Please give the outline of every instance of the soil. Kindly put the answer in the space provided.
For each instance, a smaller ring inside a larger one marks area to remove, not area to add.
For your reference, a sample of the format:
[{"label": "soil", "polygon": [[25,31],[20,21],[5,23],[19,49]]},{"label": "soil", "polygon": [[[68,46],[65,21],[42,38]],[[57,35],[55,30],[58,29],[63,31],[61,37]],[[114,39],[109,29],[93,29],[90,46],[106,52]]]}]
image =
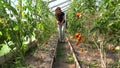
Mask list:
[{"label": "soil", "polygon": [[27,64],[29,68],[75,68],[74,59],[70,50],[67,42],[62,43],[58,43],[58,41],[56,37],[54,38],[49,41],[48,40],[48,44],[45,44],[41,46],[38,46],[36,50],[32,53],[31,53],[28,55],[27,55],[25,59],[26,59],[26,64]]},{"label": "soil", "polygon": [[115,51],[111,51],[106,49],[106,54],[105,52],[106,56],[106,59],[103,60],[106,61],[106,67],[102,66],[104,67],[102,67],[101,62],[100,50],[99,50],[95,47],[94,46],[96,45],[92,44],[89,44],[81,43],[80,42],[78,46],[75,46],[75,42],[77,41],[73,40],[72,40],[70,41],[75,51],[75,53],[81,66],[82,66],[82,68],[117,68],[119,67],[115,67],[119,64],[115,62],[119,61],[118,60],[118,56],[116,52]]},{"label": "soil", "polygon": [[56,35],[55,37],[49,38],[51,39],[47,41],[48,43],[47,44],[45,43],[42,45],[38,45],[37,49],[32,53],[31,53],[28,55],[27,55],[25,59],[26,59],[26,62],[25,62],[28,66],[30,68],[52,68],[53,59],[54,59],[57,46],[58,42],[58,40],[56,39],[58,39]]}]

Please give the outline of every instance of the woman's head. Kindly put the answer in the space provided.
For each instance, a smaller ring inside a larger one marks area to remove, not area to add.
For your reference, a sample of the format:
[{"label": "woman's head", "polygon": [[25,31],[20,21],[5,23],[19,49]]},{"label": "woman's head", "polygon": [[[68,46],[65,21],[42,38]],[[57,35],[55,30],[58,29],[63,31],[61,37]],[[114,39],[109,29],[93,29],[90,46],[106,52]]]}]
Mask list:
[{"label": "woman's head", "polygon": [[62,11],[60,7],[57,7],[55,10],[55,14],[60,14]]}]

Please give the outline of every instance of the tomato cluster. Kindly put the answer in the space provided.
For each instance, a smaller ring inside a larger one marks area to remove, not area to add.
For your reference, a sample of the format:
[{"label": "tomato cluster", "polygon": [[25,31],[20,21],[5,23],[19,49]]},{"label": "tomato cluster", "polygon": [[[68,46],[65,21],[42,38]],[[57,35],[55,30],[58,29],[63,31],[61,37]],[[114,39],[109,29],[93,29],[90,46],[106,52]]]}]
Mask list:
[{"label": "tomato cluster", "polygon": [[82,37],[80,33],[76,33],[75,36],[70,36],[70,39],[74,39],[77,40],[75,44],[75,46],[78,46],[80,41],[82,40]]}]

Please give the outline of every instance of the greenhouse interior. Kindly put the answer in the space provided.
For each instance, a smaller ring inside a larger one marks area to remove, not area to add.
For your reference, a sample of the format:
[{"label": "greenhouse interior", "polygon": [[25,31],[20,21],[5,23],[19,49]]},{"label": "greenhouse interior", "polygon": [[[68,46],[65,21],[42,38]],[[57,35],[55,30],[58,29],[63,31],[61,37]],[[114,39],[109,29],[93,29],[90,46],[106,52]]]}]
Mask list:
[{"label": "greenhouse interior", "polygon": [[120,0],[0,0],[0,68],[120,68]]}]

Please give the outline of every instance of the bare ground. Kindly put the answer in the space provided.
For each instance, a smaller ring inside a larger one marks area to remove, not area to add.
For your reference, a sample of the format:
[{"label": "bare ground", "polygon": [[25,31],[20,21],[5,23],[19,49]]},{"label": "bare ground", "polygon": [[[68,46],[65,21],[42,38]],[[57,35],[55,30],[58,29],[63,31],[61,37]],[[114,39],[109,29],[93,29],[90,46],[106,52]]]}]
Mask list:
[{"label": "bare ground", "polygon": [[31,53],[25,57],[26,61],[25,63],[29,66],[26,67],[33,68],[51,68],[52,67],[53,59],[55,55],[57,45],[58,41],[56,36],[54,37],[52,37],[49,41],[48,39],[47,43],[42,44],[44,45],[39,45],[36,50],[32,53]]},{"label": "bare ground", "polygon": [[75,51],[75,53],[78,59],[80,64],[81,64],[82,68],[119,68],[117,67],[118,63],[116,63],[118,59],[118,56],[116,52],[115,51],[111,51],[106,49],[105,56],[106,54],[106,59],[104,60],[106,64],[106,67],[102,67],[101,63],[101,59],[100,52],[97,48],[93,47],[96,45],[92,44],[89,44],[81,43],[80,42],[78,46],[75,46],[75,41],[73,40],[71,40],[71,42]]}]

